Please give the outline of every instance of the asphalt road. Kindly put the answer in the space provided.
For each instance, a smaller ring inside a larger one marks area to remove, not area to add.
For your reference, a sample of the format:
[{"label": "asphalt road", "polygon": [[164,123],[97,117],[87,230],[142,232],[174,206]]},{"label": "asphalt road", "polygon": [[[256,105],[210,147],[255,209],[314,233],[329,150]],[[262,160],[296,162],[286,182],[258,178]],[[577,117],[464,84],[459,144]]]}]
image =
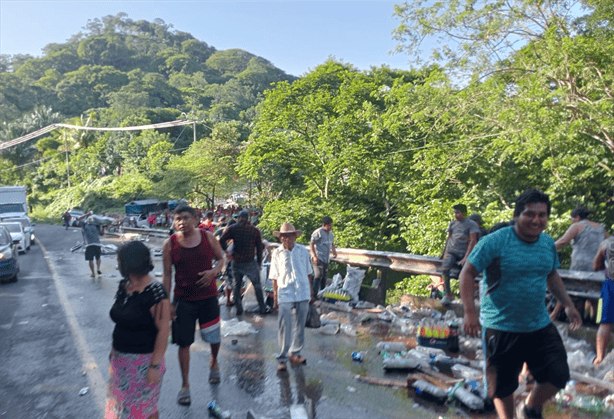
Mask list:
[{"label": "asphalt road", "polygon": [[[75,418],[102,418],[104,414],[108,360],[113,324],[108,315],[119,279],[114,255],[102,256],[102,276],[92,281],[83,253],[68,250],[81,238],[80,230],[48,225],[36,225],[36,234],[39,242],[20,260],[21,272],[18,283],[0,283],[0,419]],[[222,381],[217,385],[207,384],[209,349],[198,336],[192,348],[191,377],[192,406],[186,407],[176,404],[176,397],[181,385],[176,346],[170,344],[165,357],[167,368],[159,404],[161,418],[207,418],[207,404],[213,399],[235,419],[244,418],[249,408],[261,419],[289,418],[291,405],[304,403],[307,398],[314,402],[315,418],[326,419],[429,418],[445,414],[419,409],[405,391],[355,382],[355,374],[383,377],[381,362],[374,350],[375,343],[387,330],[380,330],[354,337],[343,335],[327,336],[314,329],[307,329],[304,353],[308,360],[307,365],[289,368],[288,373],[277,373],[275,355],[278,350],[276,314],[263,317],[244,315],[243,320],[250,322],[258,332],[245,336],[223,338],[220,354]],[[353,362],[350,355],[353,350],[366,351],[365,363]],[[155,258],[154,276],[161,273],[161,258]],[[161,249],[162,240],[146,242],[153,249]],[[228,320],[235,316],[222,308],[222,318]],[[86,395],[78,395],[85,386],[89,389]],[[388,378],[403,381],[402,375]]]}]

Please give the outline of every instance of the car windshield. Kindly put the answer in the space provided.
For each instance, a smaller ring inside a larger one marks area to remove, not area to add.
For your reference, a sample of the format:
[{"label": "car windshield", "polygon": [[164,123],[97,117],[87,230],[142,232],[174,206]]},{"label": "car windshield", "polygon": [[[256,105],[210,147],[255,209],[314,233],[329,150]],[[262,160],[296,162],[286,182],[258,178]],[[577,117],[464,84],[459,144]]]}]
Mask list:
[{"label": "car windshield", "polygon": [[24,229],[24,230],[29,227],[30,227],[31,224],[30,223],[27,219],[23,218],[15,220],[17,221],[21,224]]},{"label": "car windshield", "polygon": [[24,212],[24,209],[21,203],[6,203],[4,204],[0,204],[0,213],[20,212]]},{"label": "car windshield", "polygon": [[8,245],[12,243],[12,240],[4,229],[0,228],[0,246],[4,246]]},{"label": "car windshield", "polygon": [[17,223],[3,223],[2,226],[4,226],[8,231],[12,233],[17,232],[22,232],[21,225]]}]

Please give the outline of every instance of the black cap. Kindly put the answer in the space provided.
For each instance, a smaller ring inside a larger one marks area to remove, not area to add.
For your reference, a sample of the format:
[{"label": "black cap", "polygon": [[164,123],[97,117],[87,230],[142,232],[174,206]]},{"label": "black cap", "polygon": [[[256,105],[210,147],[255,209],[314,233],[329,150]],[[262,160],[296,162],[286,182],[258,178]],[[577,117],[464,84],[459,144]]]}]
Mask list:
[{"label": "black cap", "polygon": [[241,218],[247,220],[249,219],[249,214],[247,210],[243,210],[238,213],[238,218]]}]

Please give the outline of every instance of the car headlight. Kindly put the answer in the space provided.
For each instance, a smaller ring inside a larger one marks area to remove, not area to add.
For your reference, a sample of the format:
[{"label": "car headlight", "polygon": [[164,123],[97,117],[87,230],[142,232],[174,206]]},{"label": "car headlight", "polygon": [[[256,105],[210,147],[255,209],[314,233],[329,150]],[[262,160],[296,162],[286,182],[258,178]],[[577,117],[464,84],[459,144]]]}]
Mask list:
[{"label": "car headlight", "polygon": [[7,248],[6,250],[0,251],[0,260],[5,259],[9,259],[13,257],[13,254],[11,248]]}]

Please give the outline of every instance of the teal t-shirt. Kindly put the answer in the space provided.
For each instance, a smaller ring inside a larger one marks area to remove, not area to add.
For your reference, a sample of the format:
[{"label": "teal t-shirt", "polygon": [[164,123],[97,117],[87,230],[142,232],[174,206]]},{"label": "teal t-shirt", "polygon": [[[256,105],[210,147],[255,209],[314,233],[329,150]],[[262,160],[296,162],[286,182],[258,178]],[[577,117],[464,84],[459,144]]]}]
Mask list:
[{"label": "teal t-shirt", "polygon": [[480,272],[484,271],[480,314],[483,327],[512,332],[531,332],[547,326],[550,322],[545,303],[548,274],[558,268],[560,264],[553,239],[543,232],[535,243],[528,243],[520,240],[510,225],[482,238],[477,244],[467,260]]}]

